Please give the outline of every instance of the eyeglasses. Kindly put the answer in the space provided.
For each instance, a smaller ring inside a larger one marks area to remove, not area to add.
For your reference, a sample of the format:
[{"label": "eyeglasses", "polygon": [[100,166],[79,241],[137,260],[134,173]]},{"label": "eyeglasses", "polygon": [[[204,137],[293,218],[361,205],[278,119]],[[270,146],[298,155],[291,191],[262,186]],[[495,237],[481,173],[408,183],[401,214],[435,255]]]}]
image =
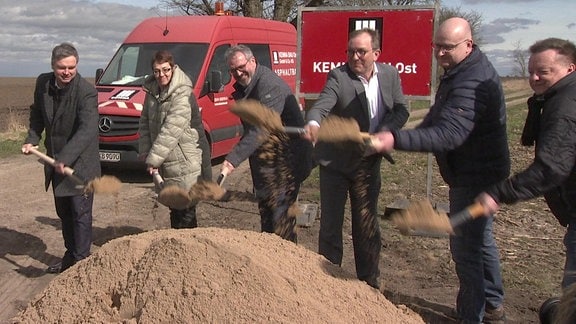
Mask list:
[{"label": "eyeglasses", "polygon": [[468,39],[466,39],[462,41],[452,45],[443,44],[433,43],[431,44],[434,49],[435,50],[439,52],[448,53],[454,51],[459,45],[468,41],[470,40]]},{"label": "eyeglasses", "polygon": [[230,68],[229,71],[229,72],[233,74],[238,72],[243,73],[247,71],[245,69],[249,61],[248,61],[242,65],[238,66],[234,68]]},{"label": "eyeglasses", "polygon": [[361,58],[365,56],[368,53],[377,49],[371,49],[367,50],[363,49],[352,49],[350,48],[345,51],[345,52],[347,56],[352,57],[357,54],[359,58]]},{"label": "eyeglasses", "polygon": [[172,71],[172,68],[168,67],[164,68],[160,69],[162,70],[157,70],[157,69],[153,71],[153,72],[155,76],[159,76],[161,74],[167,75],[168,74]]}]

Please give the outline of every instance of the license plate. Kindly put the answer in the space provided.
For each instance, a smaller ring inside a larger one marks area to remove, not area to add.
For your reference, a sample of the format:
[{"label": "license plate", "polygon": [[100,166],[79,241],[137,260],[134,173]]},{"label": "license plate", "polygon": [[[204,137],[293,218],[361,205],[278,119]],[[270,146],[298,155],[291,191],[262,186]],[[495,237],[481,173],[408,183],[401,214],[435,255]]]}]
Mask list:
[{"label": "license plate", "polygon": [[100,157],[100,161],[111,162],[119,162],[120,160],[120,153],[118,152],[106,152],[100,151],[99,153]]}]

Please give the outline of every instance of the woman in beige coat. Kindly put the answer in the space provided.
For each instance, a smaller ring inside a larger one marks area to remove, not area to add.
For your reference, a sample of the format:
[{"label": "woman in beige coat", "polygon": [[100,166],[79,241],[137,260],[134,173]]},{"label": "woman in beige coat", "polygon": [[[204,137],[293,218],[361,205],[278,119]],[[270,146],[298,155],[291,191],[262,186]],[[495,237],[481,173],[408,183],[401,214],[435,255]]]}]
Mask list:
[{"label": "woman in beige coat", "polygon": [[[193,113],[199,114],[197,107],[193,112],[189,99],[192,94],[192,83],[188,76],[175,64],[172,54],[167,51],[158,51],[152,61],[153,75],[146,79],[143,88],[146,93],[146,97],[140,120],[139,129],[140,138],[139,143],[139,151],[147,166],[147,171],[151,174],[158,170],[164,179],[166,185],[176,185],[188,191],[200,175],[201,170],[202,152],[198,145],[199,133],[189,125]],[[196,213],[196,205],[181,210],[170,208],[171,228],[193,228],[197,226]]]}]

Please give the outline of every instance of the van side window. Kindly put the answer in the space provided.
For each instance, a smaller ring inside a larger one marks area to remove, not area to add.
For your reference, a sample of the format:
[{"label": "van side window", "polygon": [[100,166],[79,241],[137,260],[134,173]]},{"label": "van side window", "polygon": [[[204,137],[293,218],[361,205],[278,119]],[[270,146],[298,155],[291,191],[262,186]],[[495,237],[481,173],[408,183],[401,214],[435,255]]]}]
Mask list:
[{"label": "van side window", "polygon": [[241,44],[248,46],[252,51],[258,63],[271,69],[272,69],[271,59],[270,54],[270,49],[268,44]]},{"label": "van side window", "polygon": [[230,44],[221,45],[216,48],[212,57],[210,64],[208,68],[208,76],[214,71],[220,71],[222,79],[222,84],[228,84],[231,80],[231,75],[228,68],[227,63],[225,59],[225,51],[230,47]]}]

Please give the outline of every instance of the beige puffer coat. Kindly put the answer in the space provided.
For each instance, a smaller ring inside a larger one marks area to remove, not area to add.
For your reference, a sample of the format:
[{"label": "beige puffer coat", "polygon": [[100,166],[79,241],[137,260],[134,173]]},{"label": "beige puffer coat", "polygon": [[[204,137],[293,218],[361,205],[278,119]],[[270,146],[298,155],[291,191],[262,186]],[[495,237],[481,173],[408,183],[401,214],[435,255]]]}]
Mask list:
[{"label": "beige puffer coat", "polygon": [[146,96],[140,120],[139,129],[140,138],[139,143],[139,153],[147,153],[146,164],[159,168],[166,185],[177,185],[187,191],[196,182],[201,170],[201,150],[198,144],[198,132],[190,126],[191,112],[189,100],[192,90],[192,83],[186,74],[175,65],[173,69],[173,75],[168,88],[161,92],[157,82],[153,76],[148,77],[143,86]]}]

